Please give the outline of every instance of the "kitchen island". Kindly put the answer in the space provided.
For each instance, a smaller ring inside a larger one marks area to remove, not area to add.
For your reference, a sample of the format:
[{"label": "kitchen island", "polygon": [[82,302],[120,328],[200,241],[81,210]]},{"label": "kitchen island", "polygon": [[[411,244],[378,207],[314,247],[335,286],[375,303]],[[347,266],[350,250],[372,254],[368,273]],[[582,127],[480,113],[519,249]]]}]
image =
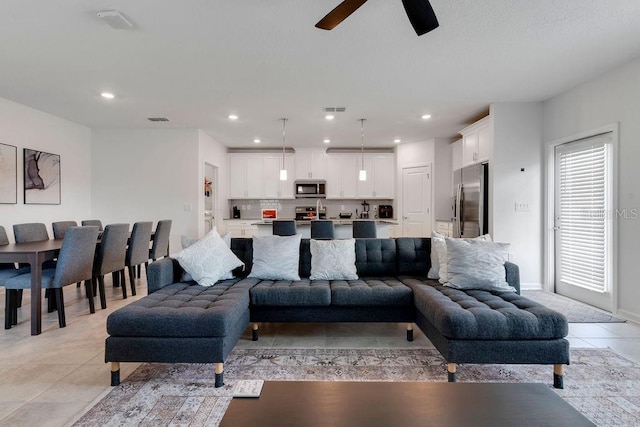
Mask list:
[{"label": "kitchen island", "polygon": [[[357,219],[338,219],[328,218],[334,222],[334,230],[335,238],[339,239],[352,237],[352,224],[356,221],[366,221]],[[390,219],[376,219],[376,230],[378,238],[389,238],[391,235],[391,227],[397,225],[397,221]],[[258,227],[258,236],[272,235],[272,220],[258,220],[251,224]],[[310,238],[311,220],[296,220],[297,233],[302,235],[303,238]]]}]

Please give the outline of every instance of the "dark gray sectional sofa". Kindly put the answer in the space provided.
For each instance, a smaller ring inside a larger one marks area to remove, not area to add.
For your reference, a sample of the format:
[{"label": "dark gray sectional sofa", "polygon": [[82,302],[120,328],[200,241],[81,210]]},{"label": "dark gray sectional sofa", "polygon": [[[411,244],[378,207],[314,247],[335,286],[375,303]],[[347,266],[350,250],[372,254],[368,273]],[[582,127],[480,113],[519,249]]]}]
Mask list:
[{"label": "dark gray sectional sofa", "polygon": [[165,258],[150,264],[148,272],[149,295],[112,313],[108,318],[105,361],[112,364],[112,385],[119,384],[119,362],[215,363],[216,386],[223,385],[223,363],[249,324],[253,323],[254,339],[258,339],[258,324],[262,322],[407,322],[407,339],[412,340],[413,323],[417,324],[448,362],[448,381],[454,381],[457,363],[554,364],[554,387],[562,388],[563,366],[569,363],[568,325],[563,315],[519,295],[519,274],[517,264],[505,263],[505,278],[518,292],[461,291],[444,286],[425,277],[430,265],[430,238],[356,239],[356,264],[359,280],[309,281],[311,265],[310,241],[303,238],[300,247],[300,281],[264,280],[246,277],[252,269],[252,239],[236,238],[231,241],[231,249],[245,264],[245,268],[234,271],[235,279],[222,281],[211,287],[202,287],[193,282],[181,282],[183,270],[175,259]]}]

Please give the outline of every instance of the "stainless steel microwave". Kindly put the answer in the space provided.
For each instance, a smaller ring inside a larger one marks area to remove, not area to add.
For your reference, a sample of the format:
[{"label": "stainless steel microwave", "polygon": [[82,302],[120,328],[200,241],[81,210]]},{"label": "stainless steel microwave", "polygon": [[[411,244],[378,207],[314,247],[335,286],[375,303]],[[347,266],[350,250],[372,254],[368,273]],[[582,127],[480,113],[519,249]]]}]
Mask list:
[{"label": "stainless steel microwave", "polygon": [[326,196],[325,188],[326,184],[325,181],[295,181],[295,198],[325,198]]}]

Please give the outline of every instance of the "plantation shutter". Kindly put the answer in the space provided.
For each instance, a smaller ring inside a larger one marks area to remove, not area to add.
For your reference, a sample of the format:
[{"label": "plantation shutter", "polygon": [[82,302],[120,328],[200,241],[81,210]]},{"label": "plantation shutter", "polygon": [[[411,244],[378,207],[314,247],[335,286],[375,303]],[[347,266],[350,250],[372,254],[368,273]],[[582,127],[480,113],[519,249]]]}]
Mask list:
[{"label": "plantation shutter", "polygon": [[556,152],[556,233],[558,255],[556,259],[557,277],[561,282],[596,292],[609,292],[608,252],[607,247],[609,243],[611,211],[609,206],[610,180],[608,167],[611,143],[611,134],[605,134],[558,146]]}]

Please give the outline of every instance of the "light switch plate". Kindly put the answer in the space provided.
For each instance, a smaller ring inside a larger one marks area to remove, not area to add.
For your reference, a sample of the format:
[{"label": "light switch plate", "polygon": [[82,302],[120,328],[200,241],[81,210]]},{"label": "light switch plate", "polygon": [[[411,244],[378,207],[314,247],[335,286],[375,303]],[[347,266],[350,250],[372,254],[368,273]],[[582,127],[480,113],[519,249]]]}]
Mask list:
[{"label": "light switch plate", "polygon": [[515,202],[515,211],[518,212],[529,212],[530,210],[529,204],[526,202]]}]

